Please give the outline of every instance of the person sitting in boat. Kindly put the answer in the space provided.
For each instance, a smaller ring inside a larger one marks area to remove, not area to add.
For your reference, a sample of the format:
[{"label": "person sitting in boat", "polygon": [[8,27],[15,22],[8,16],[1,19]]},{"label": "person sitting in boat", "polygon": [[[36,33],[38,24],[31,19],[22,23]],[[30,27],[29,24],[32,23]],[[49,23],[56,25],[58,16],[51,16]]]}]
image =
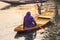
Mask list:
[{"label": "person sitting in boat", "polygon": [[27,12],[24,18],[24,22],[23,23],[24,29],[31,28],[36,26],[36,23],[33,17],[32,17],[30,12]]}]

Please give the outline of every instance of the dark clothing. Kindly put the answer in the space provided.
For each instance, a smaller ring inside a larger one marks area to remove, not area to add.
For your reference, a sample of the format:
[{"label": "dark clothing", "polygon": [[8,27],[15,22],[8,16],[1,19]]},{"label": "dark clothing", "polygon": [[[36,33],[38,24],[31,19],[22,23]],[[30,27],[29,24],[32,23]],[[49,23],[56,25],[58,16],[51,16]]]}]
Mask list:
[{"label": "dark clothing", "polygon": [[31,17],[30,12],[27,12],[26,16],[24,17],[24,21],[23,26],[24,24],[24,29],[34,27],[36,26],[36,23],[32,16]]}]

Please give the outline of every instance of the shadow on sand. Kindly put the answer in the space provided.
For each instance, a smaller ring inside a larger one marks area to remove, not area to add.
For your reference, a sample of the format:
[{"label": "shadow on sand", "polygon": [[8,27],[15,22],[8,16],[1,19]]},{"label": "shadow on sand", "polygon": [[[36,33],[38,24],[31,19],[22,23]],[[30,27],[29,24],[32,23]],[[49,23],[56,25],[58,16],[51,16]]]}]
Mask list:
[{"label": "shadow on sand", "polygon": [[25,39],[26,40],[34,40],[34,39],[36,36],[36,29],[35,31],[23,32],[17,32],[14,38],[16,39],[20,37],[24,37]]}]

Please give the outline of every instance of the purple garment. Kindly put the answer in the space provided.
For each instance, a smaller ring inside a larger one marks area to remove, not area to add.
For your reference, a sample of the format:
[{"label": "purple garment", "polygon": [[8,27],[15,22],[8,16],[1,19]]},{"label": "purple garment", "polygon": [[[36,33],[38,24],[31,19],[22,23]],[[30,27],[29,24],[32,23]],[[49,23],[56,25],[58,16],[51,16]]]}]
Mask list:
[{"label": "purple garment", "polygon": [[24,29],[34,27],[36,26],[36,22],[35,21],[31,15],[30,12],[27,12],[26,16],[24,18],[24,23],[23,21]]}]

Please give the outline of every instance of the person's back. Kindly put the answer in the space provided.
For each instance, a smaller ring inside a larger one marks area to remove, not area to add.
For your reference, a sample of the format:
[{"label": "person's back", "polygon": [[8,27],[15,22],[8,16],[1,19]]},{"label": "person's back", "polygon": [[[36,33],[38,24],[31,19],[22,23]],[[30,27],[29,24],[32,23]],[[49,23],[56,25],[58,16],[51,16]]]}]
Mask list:
[{"label": "person's back", "polygon": [[24,26],[23,24],[24,28],[24,29],[34,27],[36,26],[36,22],[35,21],[31,15],[30,12],[27,12],[26,16],[24,18],[24,24],[23,22]]}]

